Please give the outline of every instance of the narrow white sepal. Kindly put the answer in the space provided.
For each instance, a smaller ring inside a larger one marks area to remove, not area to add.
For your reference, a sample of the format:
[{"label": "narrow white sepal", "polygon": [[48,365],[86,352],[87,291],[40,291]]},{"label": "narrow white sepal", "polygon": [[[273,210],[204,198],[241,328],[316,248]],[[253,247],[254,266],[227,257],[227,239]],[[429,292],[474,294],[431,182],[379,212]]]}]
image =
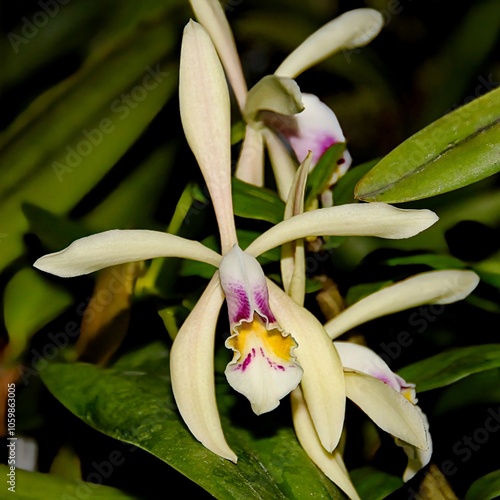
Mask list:
[{"label": "narrow white sepal", "polygon": [[339,357],[333,345],[321,324],[308,310],[298,305],[276,285],[268,280],[270,303],[278,321],[284,329],[292,334],[298,344],[295,354],[304,371],[301,383],[301,388],[317,433],[322,445],[327,451],[332,452],[340,441],[345,415],[345,399],[344,376],[342,365]]},{"label": "narrow white sepal", "polygon": [[276,75],[295,78],[304,71],[320,62],[333,54],[342,50],[347,50],[365,45],[378,35],[384,23],[383,17],[378,11],[367,8],[362,8],[346,12],[328,23],[312,34],[293,51],[281,64],[276,71]]},{"label": "narrow white sepal", "polygon": [[475,289],[479,282],[479,276],[474,272],[467,270],[438,270],[421,273],[402,281],[384,288],[362,299],[346,309],[324,325],[330,337],[334,339],[357,326],[373,319],[411,308],[426,304],[448,304],[464,299]]},{"label": "narrow white sepal", "polygon": [[209,36],[202,26],[191,20],[184,29],[181,50],[179,80],[179,95],[181,119],[186,138],[201,170],[211,196],[219,228],[223,254],[227,252],[237,240],[233,213],[231,187],[230,103],[226,79],[217,53]]},{"label": "narrow white sepal", "polygon": [[243,109],[246,101],[247,89],[246,83],[232,32],[219,0],[189,0],[198,21],[202,24],[209,34],[219,55],[241,111]]},{"label": "narrow white sepal", "polygon": [[361,500],[345,469],[342,457],[339,451],[335,450],[331,453],[327,452],[320,442],[309,413],[301,389],[297,388],[291,394],[292,413],[294,426],[299,442],[310,458],[322,472],[340,488],[344,491],[351,500]]},{"label": "narrow white sepal", "polygon": [[217,267],[222,259],[220,255],[196,241],[190,240],[171,234],[148,230],[111,230],[76,240],[64,250],[41,257],[32,265],[41,270],[62,277],[72,277],[87,274],[110,266],[160,257],[177,257],[201,261]]},{"label": "narrow white sepal", "polygon": [[411,237],[428,228],[438,220],[438,216],[430,210],[399,209],[387,204],[379,202],[372,203],[355,203],[314,210],[293,217],[274,226],[253,241],[245,251],[254,256],[258,256],[267,251],[282,244],[295,239],[312,236],[374,236],[391,239],[401,239]]},{"label": "narrow white sepal", "polygon": [[251,125],[246,125],[245,134],[236,167],[235,173],[235,177],[250,184],[261,187],[264,185],[264,147],[263,138],[261,132],[255,129]]},{"label": "narrow white sepal", "polygon": [[227,444],[223,434],[215,396],[214,367],[214,339],[218,315],[224,299],[224,295],[220,286],[218,273],[216,273],[177,334],[171,350],[170,357],[171,382],[174,395],[180,414],[191,432],[206,448],[220,456],[236,463],[237,457]]}]

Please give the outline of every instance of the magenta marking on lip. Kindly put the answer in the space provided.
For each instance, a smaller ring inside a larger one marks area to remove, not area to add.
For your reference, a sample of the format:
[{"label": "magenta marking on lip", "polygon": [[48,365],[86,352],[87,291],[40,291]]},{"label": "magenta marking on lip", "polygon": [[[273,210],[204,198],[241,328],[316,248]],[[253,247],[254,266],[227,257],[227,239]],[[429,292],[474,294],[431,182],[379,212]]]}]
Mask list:
[{"label": "magenta marking on lip", "polygon": [[267,288],[262,288],[255,291],[254,294],[254,300],[259,312],[267,318],[270,323],[277,322],[269,306],[269,298]]},{"label": "magenta marking on lip", "polygon": [[244,288],[238,285],[233,284],[230,288],[231,294],[226,294],[227,301],[231,319],[235,323],[245,320],[250,321],[251,317],[251,311],[249,299]]},{"label": "magenta marking on lip", "polygon": [[242,371],[244,372],[248,366],[251,362],[252,358],[252,354],[250,352],[245,359],[242,365],[241,366]]}]

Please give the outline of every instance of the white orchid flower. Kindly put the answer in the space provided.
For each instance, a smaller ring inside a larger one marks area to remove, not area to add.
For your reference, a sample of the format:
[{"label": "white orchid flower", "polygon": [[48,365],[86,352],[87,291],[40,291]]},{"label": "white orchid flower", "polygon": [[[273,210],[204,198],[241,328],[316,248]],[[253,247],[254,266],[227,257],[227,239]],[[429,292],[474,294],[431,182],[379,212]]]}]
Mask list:
[{"label": "white orchid flower", "polygon": [[[403,474],[403,481],[407,481],[429,462],[432,454],[432,441],[427,417],[417,405],[415,386],[392,371],[384,360],[369,348],[348,342],[334,341],[334,345],[341,358],[345,376],[346,396],[359,406],[379,427],[394,436],[396,443],[403,448],[408,457],[408,464]],[[421,273],[372,293],[344,310],[323,326],[332,340],[372,319],[426,304],[448,304],[465,299],[479,284],[479,275],[467,270],[440,270]],[[317,466],[351,498],[359,498],[344,466],[341,453],[337,449],[331,454],[327,453],[318,441],[306,404],[297,387],[292,394],[292,403],[295,429],[302,446]]]},{"label": "white orchid flower", "polygon": [[[311,169],[317,161],[328,147],[339,142],[345,142],[345,138],[334,112],[314,95],[301,93],[294,79],[307,69],[338,52],[364,46],[377,36],[383,25],[383,16],[375,10],[367,8],[356,9],[345,13],[323,26],[311,35],[291,53],[286,58],[272,75],[264,78],[248,91],[232,32],[221,6],[218,0],[190,0],[195,15],[210,35],[218,52],[242,114],[247,124],[236,172],[237,177],[252,184],[264,186],[264,147],[268,149],[280,196],[286,201],[295,173],[297,163],[289,154],[280,137],[286,137],[300,164],[310,150],[313,154]],[[332,185],[349,167],[352,160],[349,152],[345,151],[331,180]],[[281,103],[277,105],[277,94],[281,94]],[[273,101],[273,106],[269,108],[269,101]]]},{"label": "white orchid flower", "polygon": [[237,458],[224,438],[215,397],[213,350],[216,324],[223,301],[227,301],[231,333],[225,344],[235,353],[226,370],[227,379],[232,386],[247,397],[256,413],[270,411],[279,404],[279,400],[300,383],[321,446],[330,452],[337,446],[343,425],[345,399],[343,370],[337,353],[324,328],[312,314],[289,298],[281,289],[266,279],[256,258],[270,249],[304,237],[323,235],[368,235],[386,238],[409,238],[437,222],[437,216],[429,210],[402,210],[382,203],[354,204],[315,210],[288,218],[256,239],[244,251],[239,248],[235,229],[232,202],[230,168],[230,106],[228,90],[222,66],[209,36],[199,24],[190,21],[184,31],[181,53],[179,90],[181,118],[187,140],[198,162],[210,193],[220,233],[222,255],[217,253],[198,242],[170,234],[147,230],[112,230],[77,240],[64,250],[41,257],[33,265],[39,269],[63,277],[82,275],[113,265],[161,257],[174,257],[192,259],[210,264],[218,268],[174,340],[171,352],[171,375],[173,391],[180,413],[193,435],[209,449],[222,457],[236,462]]}]

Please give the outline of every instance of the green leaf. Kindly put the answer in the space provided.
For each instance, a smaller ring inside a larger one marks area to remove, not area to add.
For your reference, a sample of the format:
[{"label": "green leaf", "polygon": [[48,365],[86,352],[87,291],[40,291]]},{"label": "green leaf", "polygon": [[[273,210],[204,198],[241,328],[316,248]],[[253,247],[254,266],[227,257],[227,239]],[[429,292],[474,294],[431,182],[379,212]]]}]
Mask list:
[{"label": "green leaf", "polygon": [[0,137],[0,164],[9,166],[0,172],[0,209],[2,213],[0,233],[4,235],[0,257],[0,269],[6,266],[24,251],[22,235],[27,229],[27,222],[21,211],[21,203],[31,202],[57,214],[65,214],[101,179],[136,140],[164,105],[177,83],[176,70],[165,62],[170,53],[173,41],[172,29],[162,17],[143,23],[140,29],[103,50],[97,51],[76,73],[39,96]]},{"label": "green leaf", "polygon": [[418,393],[449,385],[471,374],[500,367],[500,344],[487,344],[454,349],[447,351],[410,365],[402,369],[398,374],[406,380],[416,384]]},{"label": "green leaf", "polygon": [[16,273],[8,283],[4,293],[4,312],[5,324],[9,337],[9,344],[8,353],[9,361],[14,362],[23,352],[33,334],[63,312],[72,302],[72,297],[67,291],[47,281],[37,272],[31,268],[25,268]]},{"label": "green leaf", "polygon": [[500,170],[500,87],[449,113],[418,132],[401,144],[381,160],[357,185],[355,191],[356,198],[365,201],[380,201],[390,203],[404,202],[426,198],[451,191],[463,187],[492,175]]},{"label": "green leaf", "polygon": [[237,465],[221,458],[206,449],[191,435],[178,414],[170,387],[168,349],[156,342],[124,356],[113,367],[105,369],[83,363],[51,363],[40,372],[44,382],[52,394],[73,413],[93,428],[107,435],[142,448],[176,469],[217,498],[226,499],[255,499],[322,498],[327,499],[344,498],[336,487],[316,468],[299,445],[291,428],[281,425],[273,418],[259,417],[258,432],[254,433],[238,426],[234,417],[229,418],[235,396],[226,394],[227,386],[225,379],[221,382],[218,398],[225,435],[239,458]]},{"label": "green leaf", "polygon": [[317,199],[317,197],[330,187],[330,179],[339,166],[337,162],[341,157],[344,152],[346,147],[346,143],[338,143],[329,147],[323,154],[317,163],[309,174],[307,179],[306,190],[305,206],[308,207]]},{"label": "green leaf", "polygon": [[232,182],[232,189],[234,209],[235,215],[240,217],[261,220],[276,224],[282,221],[285,207],[284,203],[277,194],[269,189],[259,187],[252,185],[233,177]]},{"label": "green leaf", "polygon": [[[88,482],[64,479],[51,474],[27,471],[20,469],[15,469],[15,494],[13,491],[12,497],[21,500],[45,500],[49,498],[56,499],[91,498],[94,500],[140,500],[139,497],[130,495],[115,488]],[[0,464],[0,473],[3,478],[7,478],[7,482],[3,481],[2,487],[6,490],[10,485],[8,481],[10,469],[7,465]],[[7,498],[8,493],[6,493],[4,498]]]},{"label": "green leaf", "polygon": [[392,493],[404,485],[404,483],[402,479],[371,467],[361,467],[363,468],[355,469],[350,472],[353,483],[360,496],[364,500],[382,500],[388,497]]},{"label": "green leaf", "polygon": [[498,498],[500,495],[500,470],[496,470],[474,481],[466,493],[465,500],[492,500]]},{"label": "green leaf", "polygon": [[390,266],[405,265],[425,265],[435,269],[462,269],[468,267],[465,263],[459,259],[448,255],[428,254],[418,254],[409,256],[395,257],[387,259],[383,263]]},{"label": "green leaf", "polygon": [[358,202],[357,201],[354,196],[354,190],[355,186],[364,175],[371,170],[378,160],[372,160],[370,161],[349,169],[338,181],[333,188],[333,199],[335,205],[339,205]]},{"label": "green leaf", "polygon": [[500,369],[492,369],[473,374],[452,384],[452,385],[444,389],[437,402],[434,409],[434,413],[438,415],[471,405],[480,404],[490,404],[500,402]]}]

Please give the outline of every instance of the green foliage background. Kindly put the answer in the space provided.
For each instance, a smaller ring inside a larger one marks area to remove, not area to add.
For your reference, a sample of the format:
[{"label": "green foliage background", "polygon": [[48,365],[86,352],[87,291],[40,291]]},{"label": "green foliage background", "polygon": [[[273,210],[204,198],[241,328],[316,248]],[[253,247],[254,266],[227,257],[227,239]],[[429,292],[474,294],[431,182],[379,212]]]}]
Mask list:
[{"label": "green foliage background", "polygon": [[[19,498],[55,498],[90,491],[94,498],[160,498],[154,493],[180,487],[200,498],[341,498],[341,493],[314,467],[295,440],[287,401],[270,418],[250,416],[245,402],[229,392],[222,377],[217,388],[225,430],[241,461],[237,468],[205,450],[189,434],[178,417],[170,394],[167,357],[172,338],[206,284],[207,269],[198,264],[156,260],[138,283],[126,334],[107,369],[71,360],[74,326],[81,324],[96,276],[64,280],[33,271],[32,263],[43,254],[63,248],[77,237],[112,228],[146,228],[173,232],[217,246],[215,223],[200,174],[184,139],[178,113],[177,78],[181,31],[192,13],[186,0],[78,0],[41,2],[1,2],[0,75],[0,284],[3,296],[3,317],[0,344],[2,385],[17,373],[16,432],[39,442],[38,473],[18,472]],[[392,202],[405,207],[430,208],[440,216],[440,222],[414,239],[398,241],[359,238],[329,239],[326,254],[310,255],[307,306],[324,321],[314,295],[321,287],[314,278],[325,275],[335,281],[342,296],[351,303],[380,286],[428,269],[474,269],[482,282],[466,301],[444,307],[423,307],[375,320],[354,331],[389,361],[391,368],[417,384],[420,405],[429,418],[435,449],[432,462],[458,498],[491,498],[500,492],[499,432],[478,433],[490,416],[500,413],[499,373],[500,205],[498,158],[484,156],[487,140],[453,142],[449,124],[439,121],[435,127],[442,135],[436,157],[451,143],[451,160],[437,164],[442,185],[451,185],[448,194],[431,192],[439,175],[427,169],[427,178],[409,187],[420,196],[411,199],[398,184]],[[354,202],[354,185],[379,159],[377,175],[358,185],[359,195],[376,192],[389,182],[383,167],[404,163],[415,142],[394,150],[406,139],[449,112],[474,100],[475,118],[484,120],[492,143],[498,143],[499,28],[500,12],[494,0],[472,2],[352,1],[292,1],[230,0],[222,2],[235,35],[249,86],[271,72],[306,36],[340,13],[360,6],[380,9],[386,22],[383,32],[366,48],[337,54],[297,78],[301,90],[316,94],[336,112],[348,141],[355,168],[334,188],[335,203]],[[363,499],[408,498],[422,483],[431,492],[425,470],[404,486],[400,479],[405,459],[387,436],[377,434],[356,407],[350,405],[347,416],[348,443],[344,458]],[[283,204],[271,190],[250,190],[235,182],[234,199],[241,241],[249,241],[282,218]],[[99,488],[81,483],[113,456],[117,463]],[[279,252],[269,252],[261,260],[271,274],[279,274]],[[424,147],[437,137],[427,130],[419,138]],[[455,163],[464,167],[458,185],[453,185]],[[228,354],[217,352],[217,368],[224,367]],[[218,341],[227,329],[223,310]],[[399,342],[404,331],[412,341],[407,346]],[[54,340],[65,338],[63,349]]]}]

